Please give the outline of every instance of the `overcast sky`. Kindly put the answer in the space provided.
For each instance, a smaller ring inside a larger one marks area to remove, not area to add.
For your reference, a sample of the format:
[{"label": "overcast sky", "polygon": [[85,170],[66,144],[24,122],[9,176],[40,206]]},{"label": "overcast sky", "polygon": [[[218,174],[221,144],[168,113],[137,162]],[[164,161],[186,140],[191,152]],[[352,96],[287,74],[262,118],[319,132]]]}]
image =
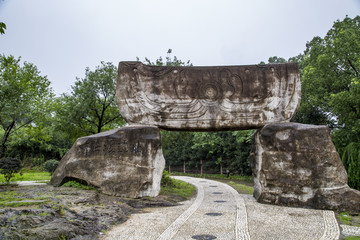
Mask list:
[{"label": "overcast sky", "polygon": [[42,75],[47,75],[56,94],[70,92],[70,87],[78,77],[83,78],[86,66],[93,70],[102,61],[111,62],[117,65],[119,61],[136,60],[136,56],[143,60],[146,56],[153,61],[160,56],[165,56],[168,49],[173,49],[173,54],[183,61],[189,60],[195,65],[233,65],[256,64],[273,56],[288,58],[304,52],[306,43],[316,36],[324,37],[337,19],[343,20],[347,15],[352,18],[360,14],[360,0],[217,0],[97,0],[0,0],[0,22],[5,22],[7,29],[4,35],[0,35],[0,54],[21,56],[23,61],[32,62],[38,67]]}]

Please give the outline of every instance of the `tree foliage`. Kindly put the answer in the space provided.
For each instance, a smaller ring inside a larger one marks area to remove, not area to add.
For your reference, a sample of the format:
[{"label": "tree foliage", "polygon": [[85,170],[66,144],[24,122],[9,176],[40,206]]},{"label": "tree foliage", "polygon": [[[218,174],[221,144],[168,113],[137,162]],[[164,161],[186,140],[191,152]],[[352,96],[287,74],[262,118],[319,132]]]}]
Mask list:
[{"label": "tree foliage", "polygon": [[101,65],[96,67],[95,71],[91,71],[88,67],[85,71],[85,76],[83,79],[77,78],[74,87],[73,85],[71,94],[64,94],[56,100],[57,107],[56,110],[56,115],[58,123],[57,128],[62,131],[69,133],[69,138],[76,140],[78,137],[97,133],[119,127],[125,124],[125,122],[121,116],[116,103],[116,86],[117,68],[111,63],[101,62]]},{"label": "tree foliage", "polygon": [[332,123],[334,127],[338,126],[350,130],[357,134],[360,132],[360,100],[359,95],[360,87],[359,83],[360,79],[359,73],[360,69],[360,15],[352,19],[347,17],[342,21],[336,21],[325,37],[314,37],[307,45],[303,62],[304,68],[302,76],[302,90],[303,94],[302,101],[302,108],[317,108],[327,117],[327,123]]},{"label": "tree foliage", "polygon": [[30,63],[25,62],[22,67],[20,64],[20,58],[17,59],[10,55],[11,56],[0,55],[0,123],[2,131],[0,131],[0,137],[1,141],[0,150],[0,157],[4,156],[9,138],[17,131],[25,126],[31,131],[35,132],[40,129],[43,121],[51,112],[53,93],[48,80],[46,76],[41,76],[39,71],[35,65]]},{"label": "tree foliage", "polygon": [[1,35],[5,34],[6,26],[6,24],[2,22],[0,22],[0,33]]}]

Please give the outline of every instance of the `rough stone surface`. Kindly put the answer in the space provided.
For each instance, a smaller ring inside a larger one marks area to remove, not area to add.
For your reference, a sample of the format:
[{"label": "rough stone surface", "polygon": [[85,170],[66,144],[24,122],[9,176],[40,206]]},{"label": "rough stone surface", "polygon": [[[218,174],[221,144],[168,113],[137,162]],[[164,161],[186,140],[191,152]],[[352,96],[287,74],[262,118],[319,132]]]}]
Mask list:
[{"label": "rough stone surface", "polygon": [[223,130],[236,130],[263,127],[266,123],[290,121],[300,102],[300,80],[296,63],[264,65],[203,67],[166,67],[144,65],[140,62],[120,62],[118,70],[117,89],[117,100],[121,114],[129,124],[153,125],[170,130],[218,131]]},{"label": "rough stone surface", "polygon": [[28,204],[25,206],[17,205],[12,205],[2,199],[0,206],[0,240],[57,240],[61,239],[74,240],[94,240],[105,234],[108,229],[116,224],[120,224],[126,221],[131,214],[142,212],[144,208],[162,207],[174,206],[179,199],[169,195],[163,195],[153,198],[132,199],[106,195],[93,190],[82,190],[77,188],[63,187],[54,187],[50,185],[22,186],[6,185],[0,185],[0,196],[12,196],[26,200],[41,198],[47,202]]},{"label": "rough stone surface", "polygon": [[162,152],[160,135],[158,127],[142,126],[129,126],[77,139],[73,146],[63,158],[53,175],[50,184],[58,186],[70,179],[74,178],[85,182],[99,188],[100,191],[106,194],[117,196],[128,197],[157,196],[160,191],[160,183],[165,163]]},{"label": "rough stone surface", "polygon": [[255,133],[253,148],[251,155],[251,165],[253,170],[254,182],[254,196],[260,203],[268,203],[289,206],[298,206],[315,208],[320,209],[329,209],[339,211],[348,211],[356,213],[360,213],[360,192],[349,188],[347,184],[347,173],[335,148],[331,140],[329,129],[325,126],[306,125],[297,123],[277,123],[267,125]]}]

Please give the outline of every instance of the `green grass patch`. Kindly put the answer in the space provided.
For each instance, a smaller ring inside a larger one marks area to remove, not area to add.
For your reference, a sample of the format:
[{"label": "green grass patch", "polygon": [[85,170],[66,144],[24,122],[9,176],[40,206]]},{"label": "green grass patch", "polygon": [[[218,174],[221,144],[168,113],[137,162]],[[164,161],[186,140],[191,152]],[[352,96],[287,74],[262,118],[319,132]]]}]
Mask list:
[{"label": "green grass patch", "polygon": [[347,236],[349,237],[345,237],[345,240],[360,240],[360,236]]},{"label": "green grass patch", "polygon": [[[28,170],[23,172],[22,175],[19,173],[15,174],[15,177],[11,179],[12,183],[14,181],[42,181],[49,180],[51,179],[51,175],[47,172],[43,172],[31,171]],[[0,178],[0,183],[5,183],[5,179],[3,175],[1,173]]]},{"label": "green grass patch", "polygon": [[344,212],[339,214],[339,219],[340,217],[341,222],[347,225],[350,225],[352,221],[352,217],[348,212]]},{"label": "green grass patch", "polygon": [[96,190],[96,188],[92,186],[86,185],[83,184],[76,181],[69,181],[62,185],[64,187],[71,187],[80,189],[85,190]]},{"label": "green grass patch", "polygon": [[[40,205],[46,203],[47,201],[48,198],[46,197],[28,198],[24,198],[22,194],[15,191],[2,191],[4,192],[0,192],[0,208],[15,207],[29,206],[36,205]],[[42,201],[45,200],[46,200],[46,201]]]},{"label": "green grass patch", "polygon": [[175,172],[171,172],[170,175],[175,176],[185,176],[201,178],[219,179],[232,180],[248,181],[252,181],[252,176],[246,176],[234,175],[230,175],[228,179],[225,174],[197,174],[187,173]]},{"label": "green grass patch", "polygon": [[227,182],[227,184],[234,188],[237,191],[242,194],[248,194],[252,195],[254,191],[254,188],[243,184],[236,183],[232,181],[228,181],[230,182]]},{"label": "green grass patch", "polygon": [[[229,185],[242,194],[248,194],[252,195],[254,191],[253,185],[252,183],[253,179],[252,176],[250,176],[230,175],[227,179],[226,175],[216,174],[202,174],[204,175],[187,173],[186,174],[178,172],[172,172],[171,175],[178,176],[185,176],[201,178],[216,180],[225,183]],[[241,184],[244,183],[246,184]]]},{"label": "green grass patch", "polygon": [[161,187],[161,191],[160,194],[167,195],[176,194],[174,195],[179,195],[183,197],[188,199],[192,197],[196,192],[196,188],[192,185],[183,181],[172,179],[171,178],[171,182]]}]

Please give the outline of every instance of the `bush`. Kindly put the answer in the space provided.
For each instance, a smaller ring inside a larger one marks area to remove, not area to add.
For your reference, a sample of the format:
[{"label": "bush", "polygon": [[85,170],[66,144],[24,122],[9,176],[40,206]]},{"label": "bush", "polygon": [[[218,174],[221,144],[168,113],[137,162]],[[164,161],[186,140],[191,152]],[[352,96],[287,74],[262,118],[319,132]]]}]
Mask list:
[{"label": "bush", "polygon": [[9,183],[11,179],[12,178],[16,175],[14,174],[20,172],[21,168],[21,162],[19,159],[15,158],[4,158],[0,160],[0,173],[3,174],[5,179],[6,183]]},{"label": "bush", "polygon": [[59,164],[59,161],[54,159],[52,159],[47,161],[43,164],[43,168],[48,172],[51,174],[55,171]]},{"label": "bush", "polygon": [[172,178],[171,180],[170,175],[168,171],[164,170],[163,173],[161,181],[161,186],[168,186],[172,184]]}]

